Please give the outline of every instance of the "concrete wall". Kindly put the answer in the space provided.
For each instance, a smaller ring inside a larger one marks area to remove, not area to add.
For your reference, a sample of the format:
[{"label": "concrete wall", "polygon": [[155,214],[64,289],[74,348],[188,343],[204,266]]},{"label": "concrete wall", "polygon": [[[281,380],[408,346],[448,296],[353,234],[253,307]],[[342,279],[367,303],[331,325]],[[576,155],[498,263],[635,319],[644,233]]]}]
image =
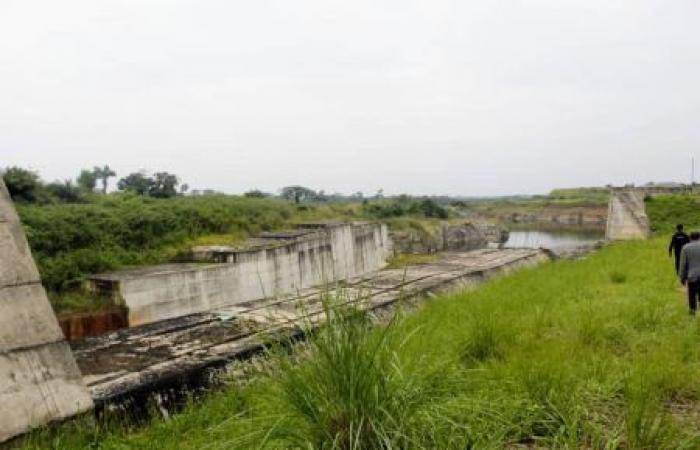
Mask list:
[{"label": "concrete wall", "polygon": [[391,237],[394,254],[409,253],[434,253],[440,251],[464,251],[477,249],[486,247],[489,241],[483,229],[475,225],[468,223],[453,225],[445,223],[438,228],[431,232],[424,232],[416,230],[403,230],[392,232]]},{"label": "concrete wall", "polygon": [[602,230],[606,225],[607,213],[604,207],[570,207],[562,208],[544,208],[540,210],[531,212],[514,212],[504,218],[506,222],[540,226],[550,226],[566,228],[581,228]]},{"label": "concrete wall", "polygon": [[391,249],[386,226],[382,224],[335,224],[327,225],[309,226],[309,233],[291,239],[283,238],[265,248],[242,251],[233,250],[223,256],[224,263],[200,265],[171,265],[140,270],[98,275],[89,278],[92,288],[99,291],[108,291],[118,303],[124,304],[129,309],[129,324],[133,326],[270,297],[294,293],[300,289],[346,279],[371,272],[383,267]]},{"label": "concrete wall", "polygon": [[53,420],[65,418],[90,409],[92,401],[82,380],[81,375],[48,301],[18,218],[4,184],[0,178],[0,442]]},{"label": "concrete wall", "polygon": [[606,239],[611,240],[620,240],[643,239],[647,238],[650,233],[650,228],[648,219],[645,211],[644,196],[644,192],[639,190],[625,189],[616,189],[611,192],[606,230]]}]

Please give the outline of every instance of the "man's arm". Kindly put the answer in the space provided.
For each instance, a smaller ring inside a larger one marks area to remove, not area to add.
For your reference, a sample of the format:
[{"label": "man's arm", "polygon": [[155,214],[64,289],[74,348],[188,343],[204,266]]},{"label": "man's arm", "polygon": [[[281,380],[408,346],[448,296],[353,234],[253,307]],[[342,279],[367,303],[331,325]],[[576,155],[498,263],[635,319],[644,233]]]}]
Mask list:
[{"label": "man's arm", "polygon": [[687,247],[685,247],[681,250],[680,263],[680,267],[679,276],[681,281],[684,286],[687,280],[688,274],[688,264],[687,251]]},{"label": "man's arm", "polygon": [[669,256],[673,255],[672,254],[672,252],[674,245],[674,237],[672,237],[670,241],[669,247],[668,248]]}]

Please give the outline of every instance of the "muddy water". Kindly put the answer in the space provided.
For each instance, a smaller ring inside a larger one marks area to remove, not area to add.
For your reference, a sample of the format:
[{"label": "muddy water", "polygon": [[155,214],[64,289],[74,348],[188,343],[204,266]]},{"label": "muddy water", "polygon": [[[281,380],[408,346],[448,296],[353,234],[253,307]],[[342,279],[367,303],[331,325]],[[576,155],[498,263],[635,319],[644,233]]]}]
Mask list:
[{"label": "muddy water", "polygon": [[592,244],[603,239],[605,235],[601,232],[577,231],[552,231],[530,230],[518,230],[516,231],[510,231],[509,239],[504,245],[505,248],[546,248],[555,251],[562,251],[574,249],[583,246]]}]

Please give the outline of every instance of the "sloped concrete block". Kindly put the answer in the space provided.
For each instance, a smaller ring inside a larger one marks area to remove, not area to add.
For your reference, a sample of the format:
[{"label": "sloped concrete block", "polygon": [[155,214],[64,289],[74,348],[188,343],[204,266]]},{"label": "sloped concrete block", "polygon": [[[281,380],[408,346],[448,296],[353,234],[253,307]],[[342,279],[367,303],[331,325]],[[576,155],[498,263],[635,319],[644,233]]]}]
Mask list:
[{"label": "sloped concrete block", "polygon": [[79,370],[71,354],[68,344],[64,342],[57,342],[30,349],[0,354],[0,430],[0,442],[28,431],[33,428],[54,420],[67,418],[80,412],[89,410],[92,406],[92,400],[85,387]]},{"label": "sloped concrete block", "polygon": [[63,340],[63,335],[51,307],[47,301],[33,301],[38,298],[45,298],[45,293],[42,286],[38,284],[0,288],[0,353],[5,353],[17,349],[32,347],[39,345],[52,343]]},{"label": "sloped concrete block", "polygon": [[621,191],[613,191],[610,198],[608,218],[606,230],[606,239],[611,240],[622,240],[645,239],[650,235],[650,227],[648,218],[645,211],[644,192],[637,190],[623,190]]},{"label": "sloped concrete block", "polygon": [[92,401],[70,349],[64,338],[40,280],[18,217],[3,183],[0,177],[0,443],[33,428],[86,411],[92,407]]},{"label": "sloped concrete block", "polygon": [[20,222],[4,184],[0,182],[0,286],[14,285],[35,282],[39,281],[39,275],[28,245]]}]

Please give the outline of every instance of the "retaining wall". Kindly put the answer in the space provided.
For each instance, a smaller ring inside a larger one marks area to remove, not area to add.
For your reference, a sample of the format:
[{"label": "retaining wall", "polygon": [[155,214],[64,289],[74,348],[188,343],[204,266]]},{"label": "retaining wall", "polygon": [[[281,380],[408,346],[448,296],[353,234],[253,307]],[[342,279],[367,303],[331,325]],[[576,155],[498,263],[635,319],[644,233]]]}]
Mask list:
[{"label": "retaining wall", "polygon": [[470,223],[466,223],[454,225],[445,223],[432,232],[413,230],[404,230],[392,232],[391,238],[394,254],[411,253],[434,253],[440,251],[465,251],[483,248],[488,245],[489,239],[482,228]]},{"label": "retaining wall", "polygon": [[385,224],[356,223],[352,224],[311,224],[295,234],[269,234],[263,237],[269,242],[261,248],[242,250],[219,248],[212,253],[216,259],[224,262],[216,264],[173,264],[132,271],[126,271],[91,276],[88,281],[88,288],[112,296],[114,302],[128,307],[129,326],[133,326],[210,310],[260,299],[293,293],[297,290],[359,276],[382,268],[392,249]]}]

